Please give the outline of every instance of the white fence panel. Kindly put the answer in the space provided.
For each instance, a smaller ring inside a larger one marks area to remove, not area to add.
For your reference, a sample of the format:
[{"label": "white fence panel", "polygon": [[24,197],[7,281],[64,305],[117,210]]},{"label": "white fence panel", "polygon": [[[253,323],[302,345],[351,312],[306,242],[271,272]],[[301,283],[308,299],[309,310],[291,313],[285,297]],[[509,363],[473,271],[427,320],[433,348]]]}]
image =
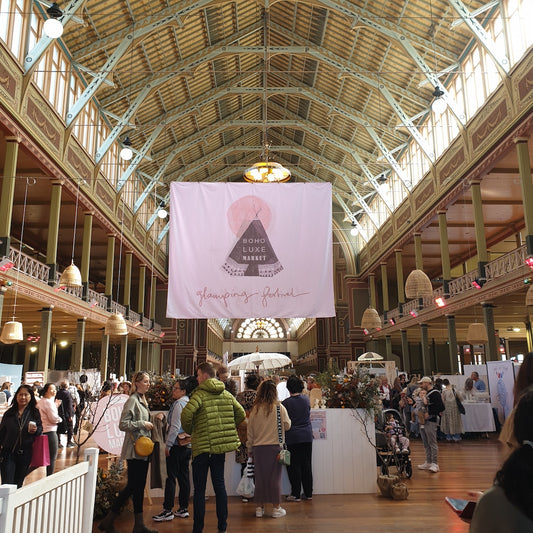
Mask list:
[{"label": "white fence panel", "polygon": [[17,490],[15,485],[0,485],[0,533],[41,533],[45,531],[59,531],[63,533],[92,533],[93,514],[98,460],[98,449],[90,448],[85,451],[85,461],[67,468],[48,477],[32,483]]}]

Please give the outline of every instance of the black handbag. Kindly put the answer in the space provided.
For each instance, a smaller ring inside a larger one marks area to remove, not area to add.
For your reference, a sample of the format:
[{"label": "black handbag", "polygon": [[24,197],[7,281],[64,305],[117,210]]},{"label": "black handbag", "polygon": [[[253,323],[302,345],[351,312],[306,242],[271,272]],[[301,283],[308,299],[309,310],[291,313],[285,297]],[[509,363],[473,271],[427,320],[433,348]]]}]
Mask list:
[{"label": "black handbag", "polygon": [[452,389],[456,402],[459,412],[464,415],[466,412],[465,408],[461,401],[457,396],[454,389]]}]

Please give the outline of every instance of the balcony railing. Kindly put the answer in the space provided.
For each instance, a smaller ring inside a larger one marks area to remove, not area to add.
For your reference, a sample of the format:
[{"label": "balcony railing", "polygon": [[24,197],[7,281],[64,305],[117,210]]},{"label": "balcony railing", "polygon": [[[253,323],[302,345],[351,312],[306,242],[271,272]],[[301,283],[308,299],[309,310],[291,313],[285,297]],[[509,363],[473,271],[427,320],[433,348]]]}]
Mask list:
[{"label": "balcony railing", "polygon": [[[485,265],[486,281],[493,281],[501,277],[514,272],[524,267],[527,254],[526,244],[490,262]],[[479,281],[479,273],[477,269],[462,276],[450,281],[448,286],[450,298],[464,294],[471,290],[475,290],[474,281]],[[411,300],[403,305],[403,317],[407,317],[412,310],[418,311],[431,306],[435,305],[434,301],[436,298],[444,296],[444,287],[442,286],[435,289],[431,298],[424,298],[421,308],[418,299]],[[398,308],[387,311],[387,319],[399,320],[400,316],[399,309]],[[388,325],[383,316],[384,326]]]},{"label": "balcony railing", "polygon": [[[9,259],[14,265],[13,270],[40,282],[48,286],[50,268],[46,265],[12,247],[11,246],[9,254]],[[91,307],[96,306],[107,311],[108,301],[107,296],[90,289],[88,291],[88,302]],[[129,316],[126,315],[126,307],[112,300],[111,305],[111,311],[120,313],[132,323],[141,322],[141,315],[132,311],[129,312]],[[83,290],[80,286],[73,288],[65,288],[61,289],[64,293],[83,301]],[[142,316],[142,327],[147,330],[153,329],[156,334],[161,334],[161,326],[156,323],[152,325],[152,321]],[[58,285],[61,274],[57,272],[56,277],[56,285]]]},{"label": "balcony railing", "polygon": [[46,265],[12,247],[10,248],[9,259],[14,265],[13,270],[18,271],[34,279],[47,284],[48,282],[50,268]]},{"label": "balcony railing", "polygon": [[493,280],[516,270],[524,266],[527,255],[526,245],[524,245],[492,261],[485,266],[487,281]]}]

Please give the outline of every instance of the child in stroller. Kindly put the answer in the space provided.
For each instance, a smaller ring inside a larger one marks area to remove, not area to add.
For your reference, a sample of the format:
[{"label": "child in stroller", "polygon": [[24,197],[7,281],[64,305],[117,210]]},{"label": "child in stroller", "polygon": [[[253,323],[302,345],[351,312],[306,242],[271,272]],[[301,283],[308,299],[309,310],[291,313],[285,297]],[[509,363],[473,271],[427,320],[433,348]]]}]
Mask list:
[{"label": "child in stroller", "polygon": [[409,454],[409,439],[405,436],[405,432],[402,426],[398,422],[392,412],[388,412],[386,415],[386,420],[384,429],[386,434],[386,437],[389,448],[399,454],[401,445],[401,453],[405,454]]},{"label": "child in stroller", "polygon": [[[409,441],[405,436],[405,431],[400,413],[396,410],[392,409],[387,409],[382,412],[382,417],[379,417],[376,426],[376,446],[377,464],[380,468],[382,474],[389,474],[390,467],[395,467],[399,475],[409,478],[412,476],[412,466],[410,458]],[[391,435],[392,430],[398,432]],[[391,437],[397,438],[391,441]],[[402,447],[401,451],[397,443]]]}]

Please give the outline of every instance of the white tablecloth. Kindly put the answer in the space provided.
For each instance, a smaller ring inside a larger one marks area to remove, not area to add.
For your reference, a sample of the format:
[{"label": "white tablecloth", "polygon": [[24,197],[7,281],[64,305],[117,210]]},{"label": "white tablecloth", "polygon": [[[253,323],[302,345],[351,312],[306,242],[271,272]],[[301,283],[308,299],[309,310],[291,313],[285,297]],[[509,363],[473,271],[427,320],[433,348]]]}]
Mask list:
[{"label": "white tablecloth", "polygon": [[464,432],[493,432],[496,430],[491,403],[475,403],[463,402],[466,412],[462,417]]}]

